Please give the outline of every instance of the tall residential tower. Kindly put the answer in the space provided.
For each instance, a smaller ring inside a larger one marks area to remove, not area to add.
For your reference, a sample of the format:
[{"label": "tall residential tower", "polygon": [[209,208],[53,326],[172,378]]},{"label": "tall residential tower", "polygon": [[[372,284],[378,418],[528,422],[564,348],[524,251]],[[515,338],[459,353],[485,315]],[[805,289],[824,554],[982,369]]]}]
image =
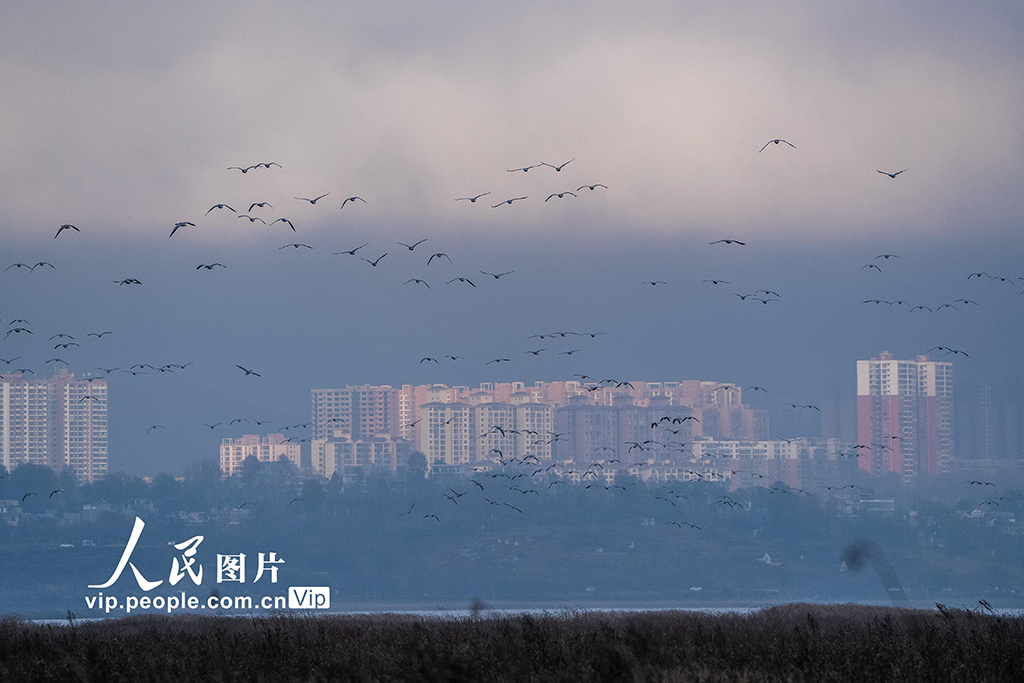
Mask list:
[{"label": "tall residential tower", "polygon": [[860,467],[874,475],[895,472],[906,482],[920,476],[935,476],[949,471],[953,452],[953,405],[952,362],[931,361],[927,355],[918,356],[915,360],[897,360],[886,350],[876,358],[857,362],[857,393],[858,439]]}]

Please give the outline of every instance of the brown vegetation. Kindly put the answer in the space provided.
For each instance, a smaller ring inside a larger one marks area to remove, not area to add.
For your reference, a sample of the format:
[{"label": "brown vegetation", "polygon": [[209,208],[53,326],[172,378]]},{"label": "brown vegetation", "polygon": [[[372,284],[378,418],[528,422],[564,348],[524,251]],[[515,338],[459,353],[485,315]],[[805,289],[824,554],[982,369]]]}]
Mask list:
[{"label": "brown vegetation", "polygon": [[12,617],[0,621],[0,680],[13,681],[379,681],[876,681],[1012,681],[1024,656],[1024,620],[943,608],[937,611],[794,604],[743,615],[714,615],[690,612],[575,613],[454,619],[396,615],[352,616],[313,616],[277,615],[261,618],[132,616],[121,619],[63,625],[38,625]]}]

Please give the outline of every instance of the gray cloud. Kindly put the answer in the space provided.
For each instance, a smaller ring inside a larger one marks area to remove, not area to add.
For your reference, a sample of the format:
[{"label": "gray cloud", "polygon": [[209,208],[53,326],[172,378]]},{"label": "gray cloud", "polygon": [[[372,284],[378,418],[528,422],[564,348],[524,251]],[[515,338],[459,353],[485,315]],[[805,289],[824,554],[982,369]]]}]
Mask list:
[{"label": "gray cloud", "polygon": [[[1009,39],[1020,17],[997,3],[916,14],[913,3],[873,4],[852,9],[841,3],[796,3],[783,12],[743,3],[708,10],[697,4],[651,3],[634,12],[621,3],[479,8],[470,3],[258,4],[215,3],[189,8],[175,4],[146,9],[113,3],[60,15],[20,7],[0,34],[7,44],[0,58],[1,117],[7,130],[0,142],[0,215],[16,232],[33,233],[72,219],[97,231],[124,234],[196,217],[217,201],[283,200],[312,191],[373,197],[362,216],[386,225],[425,221],[457,234],[482,229],[541,234],[583,224],[592,235],[625,229],[663,235],[736,229],[773,239],[844,239],[887,234],[950,235],[967,223],[975,230],[996,231],[1019,217],[1021,46]],[[501,209],[470,211],[452,198],[487,190],[495,200],[528,193],[532,201]],[[536,200],[592,181],[606,183],[613,191],[557,206]],[[561,173],[506,174],[506,167],[578,158]],[[225,167],[271,160],[283,163],[283,171],[243,177]],[[306,225],[328,228],[345,218],[332,203],[329,215],[310,213]],[[790,139],[799,149],[757,148],[776,136]],[[875,172],[906,167],[911,171],[893,182]],[[237,238],[236,232],[221,231],[212,239]]]}]

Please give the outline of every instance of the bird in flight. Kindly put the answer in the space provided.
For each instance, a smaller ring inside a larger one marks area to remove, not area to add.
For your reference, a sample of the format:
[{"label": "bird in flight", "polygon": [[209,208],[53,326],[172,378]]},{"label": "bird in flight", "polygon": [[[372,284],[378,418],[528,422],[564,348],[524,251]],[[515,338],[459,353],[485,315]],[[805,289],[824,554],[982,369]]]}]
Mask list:
[{"label": "bird in flight", "polygon": [[492,205],[492,208],[497,208],[505,204],[512,204],[514,201],[523,200],[529,197],[524,196],[522,197],[516,197],[505,200],[495,205]]},{"label": "bird in flight", "polygon": [[701,281],[703,283],[710,283],[714,285],[721,284],[730,284],[730,282],[728,281],[720,280],[706,279]]},{"label": "bird in flight", "polygon": [[257,377],[261,377],[261,375],[240,365],[236,365],[236,367],[244,371],[246,377],[247,376],[252,375]]},{"label": "bird in flight", "polygon": [[486,192],[477,195],[473,197],[466,197],[456,198],[455,201],[466,200],[471,201],[469,202],[475,203],[477,199],[488,195],[492,192]]},{"label": "bird in flight", "polygon": [[173,237],[176,231],[183,227],[190,226],[195,227],[194,223],[187,221],[182,221],[174,224],[174,226],[169,236],[169,237]]},{"label": "bird in flight", "polygon": [[433,259],[443,257],[449,260],[450,264],[452,262],[450,258],[447,254],[443,253],[436,253],[432,255],[428,258],[427,266],[429,265]]},{"label": "bird in flight", "polygon": [[364,244],[352,249],[340,252],[334,252],[333,255],[338,255],[345,254],[354,256],[357,251],[362,248],[368,245],[368,243],[364,243]]},{"label": "bird in flight", "polygon": [[120,281],[114,281],[114,283],[121,285],[126,285],[124,284],[133,285],[140,285],[142,284],[140,280],[133,278],[127,278]]},{"label": "bird in flight", "polygon": [[12,268],[27,268],[31,271],[35,269],[27,263],[18,263],[12,264],[5,269],[5,271],[9,270]]},{"label": "bird in flight", "polygon": [[641,284],[648,284],[654,286],[661,284],[667,284],[667,282],[665,281],[646,281]]},{"label": "bird in flight", "polygon": [[227,205],[222,203],[218,203],[211,207],[204,215],[208,215],[211,212],[216,209],[227,209],[233,212],[237,213],[233,208]]},{"label": "bird in flight", "polygon": [[780,143],[784,143],[795,149],[795,145],[785,140],[781,139],[775,139],[767,142],[759,151],[759,153],[761,152],[771,144],[777,145]]},{"label": "bird in flight", "polygon": [[547,166],[557,171],[555,172],[560,172],[564,167],[576,159],[574,158],[566,162],[565,162],[558,166],[546,163],[547,162],[542,162],[541,165]]},{"label": "bird in flight", "polygon": [[891,258],[895,258],[899,259],[902,258],[898,255],[894,254],[881,254],[877,256],[872,260],[878,260],[876,259],[882,258],[887,260]]},{"label": "bird in flight", "polygon": [[577,195],[570,191],[567,191],[559,193],[554,193],[548,196],[545,200],[545,203],[553,197],[562,198],[566,195],[570,195],[577,198]]},{"label": "bird in flight", "polygon": [[269,202],[256,202],[251,204],[248,210],[251,212],[253,208],[261,208],[266,207],[273,208]]},{"label": "bird in flight", "polygon": [[331,193],[329,192],[321,195],[312,199],[303,197],[295,197],[296,200],[301,200],[309,202],[311,205],[315,205],[317,201],[329,195]]},{"label": "bird in flight", "polygon": [[378,263],[385,257],[388,255],[386,252],[380,256],[375,260],[365,259],[367,258],[361,258],[368,263],[373,267],[377,267]]},{"label": "bird in flight", "polygon": [[480,270],[481,274],[489,275],[495,278],[495,279],[499,279],[503,276],[514,273],[514,269],[513,271],[509,271],[500,273],[493,273]]},{"label": "bird in flight", "polygon": [[52,269],[56,269],[54,265],[51,263],[43,261],[44,262],[39,262],[35,264],[35,265],[31,267],[31,271],[38,267],[47,266],[51,267]]},{"label": "bird in flight", "polygon": [[211,270],[215,267],[222,267],[226,268],[227,266],[221,263],[217,262],[216,263],[206,264],[199,264],[196,268],[196,270],[204,269]]},{"label": "bird in flight", "polygon": [[439,362],[434,358],[430,357],[424,357],[418,362],[421,364],[424,362],[433,362],[436,364]]},{"label": "bird in flight", "polygon": [[251,223],[258,221],[266,225],[266,223],[263,219],[259,217],[255,217],[244,214],[240,214],[237,218],[244,218],[249,219]]},{"label": "bird in flight", "polygon": [[528,172],[530,169],[538,167],[546,164],[540,163],[531,165],[524,167],[512,169],[508,169],[507,172],[516,172],[520,171],[524,172]]},{"label": "bird in flight", "polygon": [[466,278],[460,277],[458,277],[448,281],[447,285],[448,284],[452,284],[452,283],[457,281],[464,282],[469,284],[475,288],[477,286],[476,285]]},{"label": "bird in flight", "polygon": [[738,240],[732,239],[721,239],[710,243],[708,243],[712,245],[720,243],[724,243],[728,245],[735,244],[743,246],[747,244]]},{"label": "bird in flight", "polygon": [[343,209],[348,202],[353,202],[357,200],[366,203],[364,199],[358,196],[353,196],[345,199],[341,207]]},{"label": "bird in flight", "polygon": [[882,272],[881,268],[875,264],[867,264],[863,266],[860,270],[862,270],[868,268],[872,268],[876,270],[880,273]]},{"label": "bird in flight", "polygon": [[577,188],[577,192],[581,191],[582,189],[586,189],[593,190],[598,187],[605,188],[603,189],[608,189],[607,186],[599,183],[592,185],[584,185]]},{"label": "bird in flight", "polygon": [[272,221],[270,225],[272,225],[277,222],[283,222],[287,224],[293,231],[296,231],[295,227],[289,219],[282,217]]},{"label": "bird in flight", "polygon": [[162,425],[158,424],[150,426],[147,430],[147,434],[152,431],[159,428],[160,429],[166,429],[166,427]]},{"label": "bird in flight", "polygon": [[55,235],[55,239],[65,230],[73,230],[77,232],[81,232],[79,228],[73,225],[69,224],[65,224],[60,226],[60,227]]},{"label": "bird in flight", "polygon": [[903,170],[892,173],[880,170],[878,170],[878,173],[882,174],[894,179],[899,175],[910,169],[903,169]]},{"label": "bird in flight", "polygon": [[312,249],[314,248],[308,245],[301,243],[289,243],[279,248],[279,251],[288,247],[299,248],[303,248]]},{"label": "bird in flight", "polygon": [[421,279],[413,278],[406,281],[405,284],[413,283],[422,284],[426,286],[428,288],[430,288],[429,284],[425,281]]},{"label": "bird in flight", "polygon": [[485,363],[486,364],[498,363],[503,362],[510,362],[510,359],[504,358],[497,358],[499,359],[494,359]]},{"label": "bird in flight", "polygon": [[411,245],[405,243],[397,242],[398,245],[404,246],[412,252],[415,248],[415,247],[424,242],[427,241],[427,238],[424,238],[416,242]]},{"label": "bird in flight", "polygon": [[258,163],[257,165],[245,167],[240,167],[236,166],[232,167],[227,167],[227,170],[240,170],[244,174],[251,170],[260,166]]}]

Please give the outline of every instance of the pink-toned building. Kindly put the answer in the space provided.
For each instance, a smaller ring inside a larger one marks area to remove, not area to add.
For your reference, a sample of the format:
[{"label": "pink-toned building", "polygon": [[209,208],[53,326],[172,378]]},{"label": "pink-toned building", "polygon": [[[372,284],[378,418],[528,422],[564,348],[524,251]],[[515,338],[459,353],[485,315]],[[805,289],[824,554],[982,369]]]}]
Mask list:
[{"label": "pink-toned building", "polygon": [[857,398],[859,462],[861,468],[876,476],[891,472],[899,474],[905,482],[920,476],[935,476],[949,471],[953,453],[953,400],[952,363],[947,361],[931,361],[927,355],[918,356],[915,360],[897,360],[887,350],[874,359],[857,362]]}]

